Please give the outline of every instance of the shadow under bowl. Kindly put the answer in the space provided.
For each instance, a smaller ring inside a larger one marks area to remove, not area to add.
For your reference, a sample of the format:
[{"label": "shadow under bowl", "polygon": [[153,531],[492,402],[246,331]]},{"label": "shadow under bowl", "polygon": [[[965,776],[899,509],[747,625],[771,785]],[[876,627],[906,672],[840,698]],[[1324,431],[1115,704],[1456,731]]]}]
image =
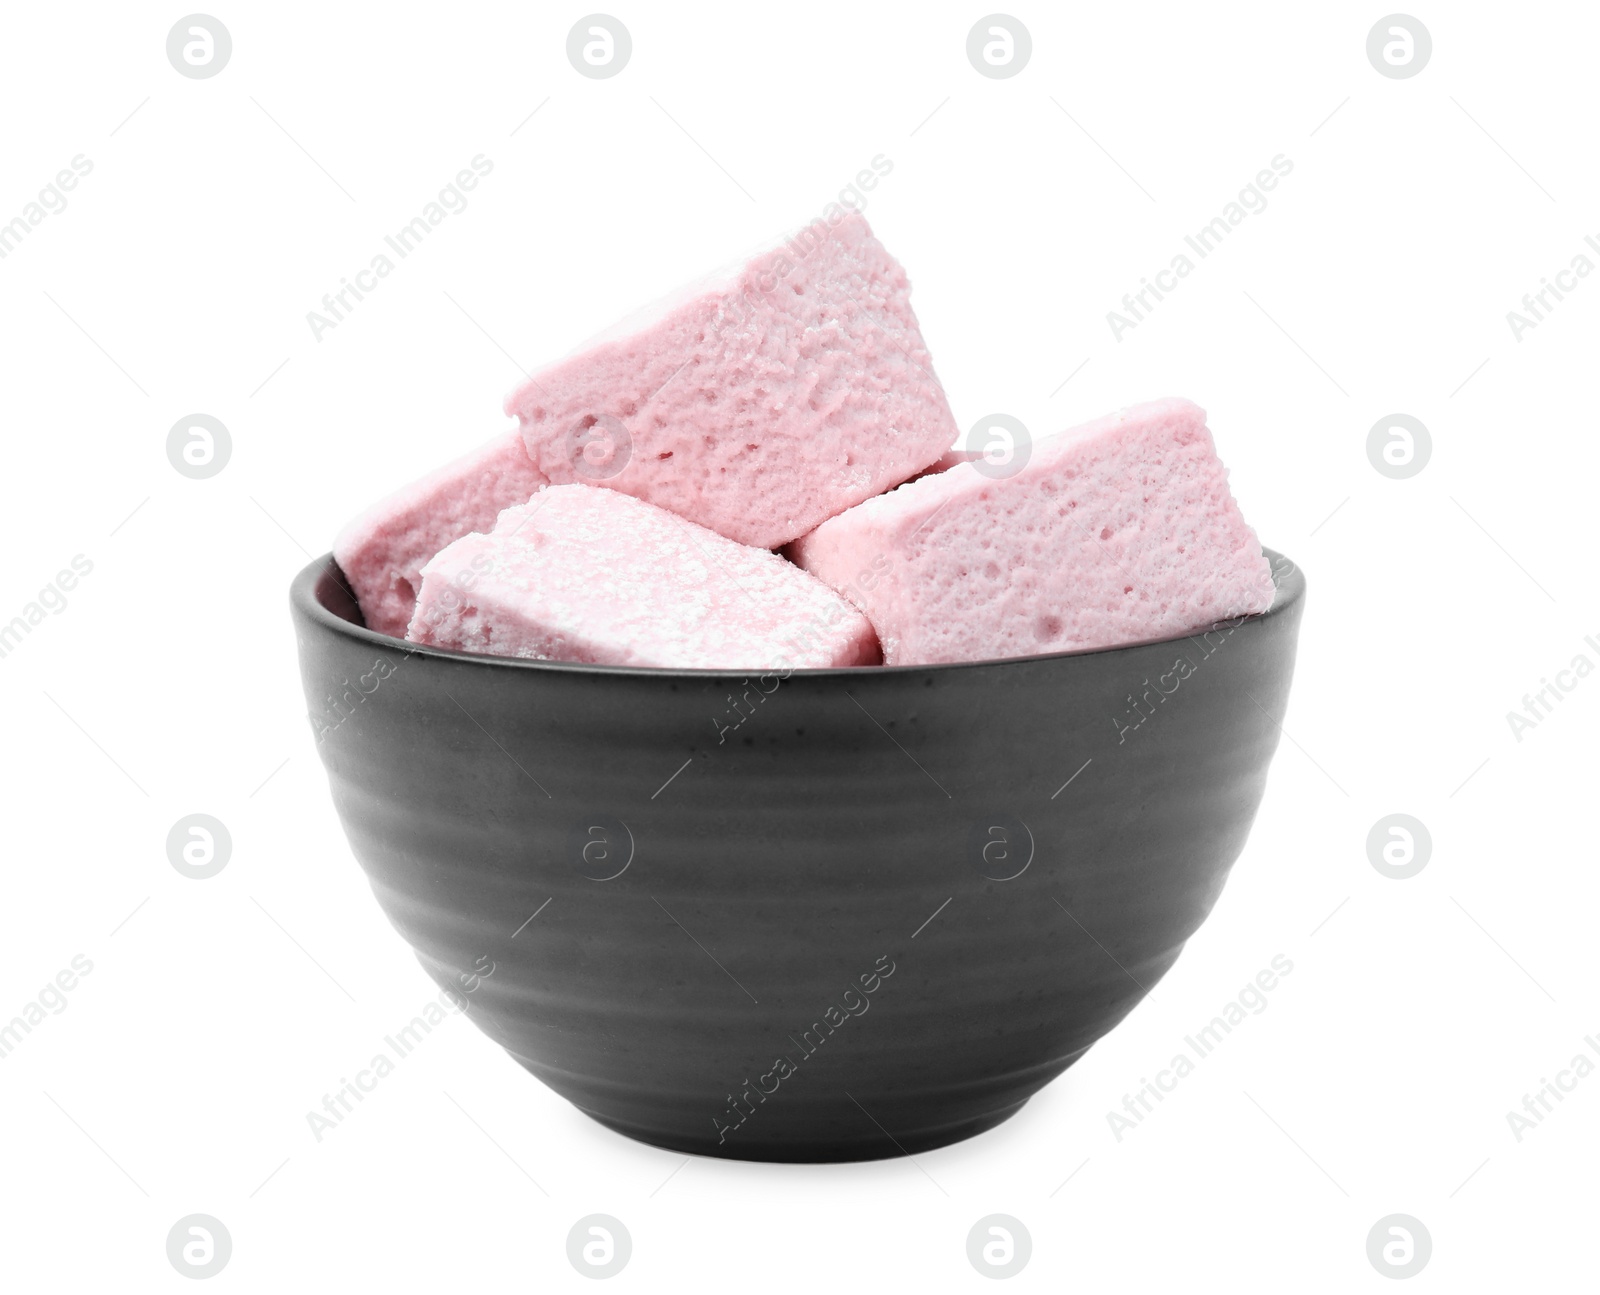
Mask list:
[{"label": "shadow under bowl", "polygon": [[342,824],[383,910],[439,986],[523,1066],[594,1119],[634,1139],[683,1152],[768,1161],[845,1161],[918,1153],[999,1124],[1122,1020],[1171,966],[1216,899],[1257,813],[1290,686],[1305,583],[1294,563],[1268,550],[1278,594],[1270,611],[1170,641],[997,662],[742,674],[602,667],[479,656],[420,647],[367,630],[332,556],[317,559],[293,580],[291,602],[309,716]]}]

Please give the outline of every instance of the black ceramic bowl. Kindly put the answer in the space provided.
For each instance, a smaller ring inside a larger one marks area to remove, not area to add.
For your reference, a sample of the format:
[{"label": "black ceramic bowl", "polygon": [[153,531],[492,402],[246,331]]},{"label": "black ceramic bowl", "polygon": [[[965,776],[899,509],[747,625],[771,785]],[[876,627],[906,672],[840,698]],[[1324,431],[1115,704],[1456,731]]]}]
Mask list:
[{"label": "black ceramic bowl", "polygon": [[542,1081],[609,1128],[658,1146],[715,1156],[784,1161],[864,1160],[939,1147],[999,1124],[1115,1026],[1165,973],[1214,904],[1259,806],[1292,675],[1305,580],[1290,561],[1271,553],[1278,595],[1270,612],[1181,639],[1093,652],[936,667],[864,668],[751,675],[577,666],[422,649],[367,630],[331,557],[302,570],[290,593],[311,720],[342,824],[384,911],[440,986],[457,990],[476,1024]]}]

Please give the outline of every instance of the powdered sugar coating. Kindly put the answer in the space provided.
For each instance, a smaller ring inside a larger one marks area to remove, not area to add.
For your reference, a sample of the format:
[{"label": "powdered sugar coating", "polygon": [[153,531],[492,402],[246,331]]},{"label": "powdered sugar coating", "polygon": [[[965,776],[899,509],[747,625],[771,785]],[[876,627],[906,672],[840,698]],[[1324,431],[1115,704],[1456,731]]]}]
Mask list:
[{"label": "powdered sugar coating", "polygon": [[873,621],[888,665],[992,659],[1160,640],[1270,607],[1274,592],[1270,566],[1232,496],[1202,410],[1187,400],[1169,399],[1136,406],[1034,444],[1028,463],[1012,477],[990,480],[969,464],[956,464],[865,502],[825,523],[790,547],[793,560],[850,598]]},{"label": "powdered sugar coating", "polygon": [[867,618],[826,586],[774,553],[740,544],[631,496],[582,484],[547,486],[526,503],[503,511],[491,532],[459,538],[428,562],[407,637],[416,642],[478,653],[611,665],[753,670],[877,664],[881,655]]},{"label": "powdered sugar coating", "polygon": [[[601,485],[649,501],[746,544],[772,549],[809,531],[826,518],[903,481],[937,459],[956,438],[957,430],[910,306],[908,280],[859,214],[849,213],[831,227],[821,217],[789,240],[732,269],[717,273],[614,327],[576,354],[538,373],[509,397],[505,408],[520,419],[529,454],[552,482]],[[585,431],[618,419],[629,443],[621,470],[600,445],[585,464],[576,461]]]},{"label": "powdered sugar coating", "polygon": [[334,542],[333,553],[356,595],[368,629],[402,638],[413,613],[423,565],[451,541],[469,532],[488,529],[502,510],[512,504],[525,501],[546,481],[525,452],[520,433],[514,430],[499,435],[457,459],[396,491],[347,524]]}]

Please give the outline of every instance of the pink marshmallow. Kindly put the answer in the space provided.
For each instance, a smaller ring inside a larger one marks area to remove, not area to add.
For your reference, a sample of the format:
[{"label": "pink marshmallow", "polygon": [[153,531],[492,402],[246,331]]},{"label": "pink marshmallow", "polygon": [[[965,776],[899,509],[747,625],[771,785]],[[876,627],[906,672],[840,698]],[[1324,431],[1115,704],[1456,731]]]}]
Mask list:
[{"label": "pink marshmallow", "polygon": [[771,549],[806,533],[830,516],[898,484],[935,461],[959,434],[910,306],[908,278],[856,213],[830,227],[821,217],[787,242],[699,282],[613,327],[575,354],[541,371],[507,398],[506,411],[519,417],[529,454],[552,483],[585,482],[636,496],[748,545]]},{"label": "pink marshmallow", "polygon": [[1183,399],[1168,399],[1136,406],[1036,443],[1025,465],[1012,476],[991,480],[970,463],[955,463],[857,506],[823,524],[790,548],[792,558],[862,608],[878,632],[887,665],[906,665],[1004,658],[1161,640],[1270,607],[1274,592],[1269,563],[1232,497],[1201,408]]},{"label": "pink marshmallow", "polygon": [[526,504],[505,509],[489,534],[470,534],[448,545],[424,567],[417,607],[406,636],[414,642],[479,653],[595,664],[733,670],[871,665],[881,660],[877,642],[867,618],[822,583],[773,553],[737,543],[667,511],[615,491],[574,484],[545,487]]},{"label": "pink marshmallow", "polygon": [[546,480],[526,454],[520,433],[514,430],[499,435],[457,459],[393,493],[347,524],[335,541],[333,553],[357,597],[368,629],[402,638],[413,613],[423,565],[450,542],[470,532],[489,529],[502,509],[527,500]]}]

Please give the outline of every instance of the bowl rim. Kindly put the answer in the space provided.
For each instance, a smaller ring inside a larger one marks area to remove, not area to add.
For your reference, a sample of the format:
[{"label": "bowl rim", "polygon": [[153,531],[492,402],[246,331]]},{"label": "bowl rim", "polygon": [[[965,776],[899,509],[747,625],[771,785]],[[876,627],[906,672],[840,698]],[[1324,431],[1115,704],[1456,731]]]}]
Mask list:
[{"label": "bowl rim", "polygon": [[297,573],[290,584],[291,612],[342,638],[415,657],[420,656],[456,664],[542,673],[656,679],[703,680],[765,675],[787,670],[784,678],[850,678],[895,676],[999,668],[1066,658],[1108,656],[1161,644],[1181,642],[1231,622],[1234,628],[1271,621],[1299,603],[1304,597],[1306,581],[1302,567],[1284,554],[1263,545],[1262,552],[1269,562],[1276,591],[1272,605],[1264,612],[1223,619],[1185,633],[1098,648],[1081,648],[1033,655],[918,665],[740,669],[603,665],[480,654],[408,642],[348,621],[324,605],[316,591],[324,576],[330,576],[356,601],[355,595],[331,551],[316,558]]}]

